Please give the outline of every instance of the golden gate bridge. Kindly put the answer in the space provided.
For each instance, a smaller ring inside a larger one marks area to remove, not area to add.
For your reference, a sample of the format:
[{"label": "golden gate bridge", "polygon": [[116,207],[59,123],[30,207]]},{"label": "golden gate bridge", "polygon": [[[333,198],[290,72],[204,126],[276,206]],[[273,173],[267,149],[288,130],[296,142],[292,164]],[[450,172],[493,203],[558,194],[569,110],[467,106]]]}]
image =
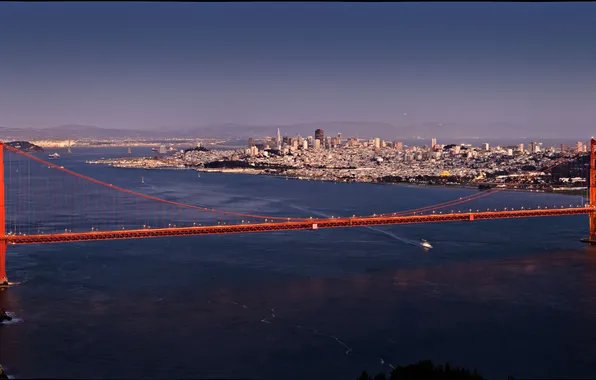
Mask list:
[{"label": "golden gate bridge", "polygon": [[[458,206],[492,195],[508,188],[495,188],[437,204],[391,213],[362,216],[319,218],[253,214],[220,210],[171,200],[120,187],[73,171],[6,144],[0,143],[0,286],[8,285],[6,270],[6,251],[8,245],[57,243],[202,235],[343,228],[382,225],[396,225],[447,222],[468,222],[488,220],[573,215],[589,215],[589,235],[583,241],[596,244],[596,141],[593,137],[590,142],[589,162],[589,203],[576,206],[513,208],[478,210],[453,210]],[[543,173],[578,157],[578,153],[571,157],[554,160]],[[157,209],[148,216],[145,207],[146,202],[157,205]],[[104,215],[104,221],[94,221],[88,216],[96,213]],[[48,169],[61,175],[60,180],[49,178]],[[521,175],[516,182],[509,183],[510,188],[525,179]],[[67,222],[68,227],[61,230]]]}]

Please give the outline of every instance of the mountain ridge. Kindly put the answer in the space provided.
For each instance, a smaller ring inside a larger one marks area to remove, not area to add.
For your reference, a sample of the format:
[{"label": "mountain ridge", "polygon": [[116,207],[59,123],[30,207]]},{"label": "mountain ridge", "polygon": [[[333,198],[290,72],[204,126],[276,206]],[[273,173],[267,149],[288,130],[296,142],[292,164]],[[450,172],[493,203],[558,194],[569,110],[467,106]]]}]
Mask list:
[{"label": "mountain ridge", "polygon": [[[276,136],[278,127],[282,136],[314,136],[314,131],[319,128],[323,129],[326,136],[336,136],[339,132],[344,139],[351,137],[364,138],[378,137],[388,140],[406,139],[420,137],[428,138],[435,137],[441,139],[474,138],[498,138],[506,136],[517,137],[518,127],[510,123],[504,122],[497,122],[487,123],[477,128],[462,123],[448,122],[429,122],[415,123],[399,126],[384,122],[348,121],[320,121],[278,125],[268,125],[229,123],[217,123],[200,126],[188,127],[165,127],[154,130],[148,129],[141,130],[137,129],[105,128],[92,125],[68,124],[43,128],[20,128],[0,127],[0,139],[6,140],[75,139],[146,139],[172,137],[187,138],[217,138],[246,139],[250,137],[261,138],[267,136]],[[474,134],[463,133],[470,130],[475,130]],[[545,135],[541,138],[557,137]]]}]

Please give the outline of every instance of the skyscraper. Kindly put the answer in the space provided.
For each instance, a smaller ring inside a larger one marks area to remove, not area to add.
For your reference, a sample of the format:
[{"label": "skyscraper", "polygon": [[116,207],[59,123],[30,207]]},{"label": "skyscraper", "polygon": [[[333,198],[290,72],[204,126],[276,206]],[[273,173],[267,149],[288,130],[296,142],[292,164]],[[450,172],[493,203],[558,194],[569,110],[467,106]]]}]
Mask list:
[{"label": "skyscraper", "polygon": [[322,144],[325,140],[324,135],[324,130],[322,129],[316,129],[314,138],[320,140]]},{"label": "skyscraper", "polygon": [[434,148],[437,144],[436,138],[432,138],[431,141],[431,148]]},{"label": "skyscraper", "polygon": [[277,149],[280,150],[281,150],[281,141],[280,130],[278,127],[277,132]]}]

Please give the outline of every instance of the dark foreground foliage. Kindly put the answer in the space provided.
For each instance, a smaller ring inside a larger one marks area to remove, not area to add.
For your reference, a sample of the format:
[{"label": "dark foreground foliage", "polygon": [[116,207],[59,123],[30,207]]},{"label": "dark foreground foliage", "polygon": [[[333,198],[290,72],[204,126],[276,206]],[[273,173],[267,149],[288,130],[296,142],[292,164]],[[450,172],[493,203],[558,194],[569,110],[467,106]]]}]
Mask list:
[{"label": "dark foreground foliage", "polygon": [[7,380],[9,379],[5,372],[4,372],[2,367],[0,364],[0,380]]},{"label": "dark foreground foliage", "polygon": [[435,366],[429,359],[418,363],[409,365],[404,367],[398,365],[389,375],[381,373],[371,377],[365,370],[356,380],[433,380],[484,380],[484,378],[476,372],[476,370],[471,371],[467,369],[455,367],[452,367],[448,364]]}]

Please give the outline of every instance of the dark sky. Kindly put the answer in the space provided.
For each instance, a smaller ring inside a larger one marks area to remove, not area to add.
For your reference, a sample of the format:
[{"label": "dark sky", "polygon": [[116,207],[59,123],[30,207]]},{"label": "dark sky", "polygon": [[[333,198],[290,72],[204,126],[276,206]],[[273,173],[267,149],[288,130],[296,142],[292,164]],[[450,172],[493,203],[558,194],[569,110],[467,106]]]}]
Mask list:
[{"label": "dark sky", "polygon": [[436,122],[465,124],[472,134],[475,124],[508,123],[518,126],[521,136],[537,131],[592,135],[596,119],[596,3],[219,3],[0,3],[0,127],[43,127],[75,123],[111,128],[153,129],[168,126],[195,126],[226,122],[248,124],[285,124],[320,121],[376,121],[394,124]]}]

